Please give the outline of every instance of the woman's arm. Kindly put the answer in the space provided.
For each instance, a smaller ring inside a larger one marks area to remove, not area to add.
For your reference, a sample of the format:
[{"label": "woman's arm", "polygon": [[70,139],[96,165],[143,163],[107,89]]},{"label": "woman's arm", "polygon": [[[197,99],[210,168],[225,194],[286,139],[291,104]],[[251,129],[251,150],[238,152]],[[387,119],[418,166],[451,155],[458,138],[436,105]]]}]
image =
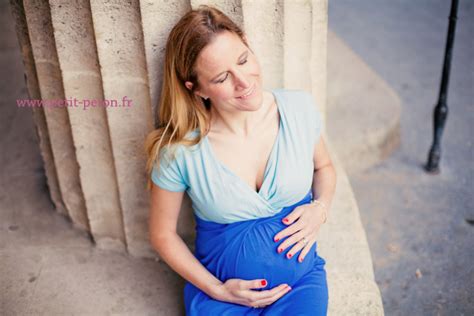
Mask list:
[{"label": "woman's arm", "polygon": [[176,232],[178,218],[184,192],[173,192],[165,190],[153,184],[151,195],[150,224],[150,240],[153,247],[160,255],[163,259],[175,272],[214,299],[252,307],[259,306],[266,306],[271,304],[287,293],[292,288],[285,284],[281,284],[270,289],[259,291],[267,286],[261,279],[249,280],[245,280],[234,278],[227,280],[223,283],[208,271],[196,258],[191,252],[180,236]]},{"label": "woman's arm", "polygon": [[165,190],[154,184],[151,191],[151,202],[149,228],[150,234],[150,241],[153,247],[167,264],[182,277],[200,289],[211,297],[215,297],[218,286],[223,283],[209,272],[195,257],[182,239],[177,233],[177,223],[184,192],[173,192]]},{"label": "woman's arm", "polygon": [[326,207],[327,216],[329,217],[329,213],[336,185],[336,173],[324,141],[323,136],[321,136],[319,142],[315,145],[313,157],[314,164],[313,187],[313,199],[318,200],[324,203]]}]

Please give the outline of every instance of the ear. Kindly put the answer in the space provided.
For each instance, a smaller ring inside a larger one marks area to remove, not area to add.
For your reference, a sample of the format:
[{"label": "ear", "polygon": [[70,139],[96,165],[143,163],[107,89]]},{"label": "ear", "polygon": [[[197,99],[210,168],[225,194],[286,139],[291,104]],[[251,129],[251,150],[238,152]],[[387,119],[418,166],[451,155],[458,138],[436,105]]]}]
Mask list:
[{"label": "ear", "polygon": [[[193,83],[189,81],[186,81],[185,84],[186,88],[190,90],[191,91],[192,91],[193,85]],[[208,99],[208,97],[201,94],[200,91],[196,90],[193,93],[200,97],[205,98],[203,99]]]},{"label": "ear", "polygon": [[187,81],[185,82],[185,86],[188,90],[192,91],[193,83],[189,81]]}]

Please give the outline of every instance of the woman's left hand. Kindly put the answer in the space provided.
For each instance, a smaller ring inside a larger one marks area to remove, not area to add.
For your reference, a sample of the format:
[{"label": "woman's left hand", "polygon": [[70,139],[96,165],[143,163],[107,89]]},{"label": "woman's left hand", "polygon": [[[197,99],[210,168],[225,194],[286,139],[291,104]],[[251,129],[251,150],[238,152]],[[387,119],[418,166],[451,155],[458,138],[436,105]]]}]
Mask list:
[{"label": "woman's left hand", "polygon": [[[277,250],[279,254],[289,247],[295,245],[286,253],[286,258],[291,259],[298,251],[302,250],[297,261],[302,262],[316,240],[317,235],[321,226],[325,220],[325,212],[322,206],[316,203],[299,205],[292,212],[282,219],[283,223],[287,225],[288,227],[277,233],[274,237],[274,241],[276,242],[289,235],[279,246]],[[307,244],[303,239],[304,236],[306,238]]]}]

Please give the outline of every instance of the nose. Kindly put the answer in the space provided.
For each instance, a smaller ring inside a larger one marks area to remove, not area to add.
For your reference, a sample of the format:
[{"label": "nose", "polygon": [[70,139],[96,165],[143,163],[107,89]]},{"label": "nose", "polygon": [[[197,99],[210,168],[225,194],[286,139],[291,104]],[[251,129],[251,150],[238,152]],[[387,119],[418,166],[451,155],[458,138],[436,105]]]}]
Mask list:
[{"label": "nose", "polygon": [[249,76],[248,76],[244,73],[240,71],[235,71],[234,75],[236,87],[240,87],[244,90],[249,88],[251,84],[250,83]]}]

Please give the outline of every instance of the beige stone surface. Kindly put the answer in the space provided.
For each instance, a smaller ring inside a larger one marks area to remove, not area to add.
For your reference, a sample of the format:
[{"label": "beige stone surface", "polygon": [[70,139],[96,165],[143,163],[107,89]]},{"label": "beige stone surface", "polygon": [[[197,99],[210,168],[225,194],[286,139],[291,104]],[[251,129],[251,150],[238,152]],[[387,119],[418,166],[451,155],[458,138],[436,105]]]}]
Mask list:
[{"label": "beige stone surface", "polygon": [[121,100],[125,97],[132,101],[131,106],[113,107],[107,107],[107,118],[122,211],[128,253],[139,256],[151,256],[152,250],[148,238],[148,218],[149,202],[148,195],[145,189],[146,178],[145,169],[146,158],[143,146],[146,135],[152,130],[152,115],[141,19],[139,1],[121,2],[113,2],[91,1],[91,9],[95,36],[103,86],[104,98],[110,100]]},{"label": "beige stone surface", "polygon": [[[61,196],[56,169],[55,170],[53,154],[51,147],[51,142],[49,137],[46,123],[46,119],[43,108],[32,108],[33,117],[38,138],[41,155],[44,162],[44,167],[47,178],[47,182],[51,197],[57,211],[62,214],[67,215],[67,211]],[[23,5],[22,1],[12,1],[11,6],[18,41],[22,55],[24,69],[25,81],[30,98],[35,99],[41,98],[33,54]]]},{"label": "beige stone surface", "polygon": [[289,89],[301,89],[312,92],[312,72],[307,68],[311,64],[312,48],[312,8],[311,1],[308,0],[304,1],[284,1],[284,14],[283,19],[284,31],[283,50],[284,54],[283,61],[284,65],[283,70],[283,74],[284,86]]},{"label": "beige stone surface", "polygon": [[[62,107],[44,107],[47,126],[61,195],[69,215],[75,225],[82,229],[90,230],[85,203],[79,178],[79,169],[72,138],[70,123],[66,109]],[[24,6],[30,40],[34,57],[41,98],[47,100],[55,100],[64,99],[64,93],[53,34],[48,3],[40,1],[26,1]]]},{"label": "beige stone surface", "polygon": [[283,77],[284,71],[284,26],[282,22],[284,17],[283,6],[283,2],[279,1],[264,1],[242,0],[243,25],[248,38],[249,44],[259,59],[260,64],[264,79],[264,87],[268,89],[275,87],[284,87],[284,81]]},{"label": "beige stone surface", "polygon": [[311,60],[309,66],[311,72],[312,88],[311,92],[315,98],[315,101],[324,115],[325,120],[327,116],[327,77],[328,73],[327,68],[327,43],[328,21],[328,0],[312,0],[312,25],[311,23],[312,31],[312,40],[311,45],[312,49]]},{"label": "beige stone surface", "polygon": [[89,1],[68,2],[58,1],[50,1],[50,6],[54,35],[63,82],[65,99],[70,100],[77,100],[76,106],[67,107],[77,160],[79,167],[79,175],[89,218],[90,231],[96,243],[100,248],[125,250],[125,240],[121,208],[107,123],[106,110],[105,106],[90,106],[96,102],[100,102],[104,100],[99,66],[91,16]]},{"label": "beige stone surface", "polygon": [[401,100],[391,87],[367,65],[357,54],[332,32],[329,32],[328,39],[328,116],[328,133],[331,137],[336,150],[346,171],[350,174],[367,169],[383,160],[400,145],[400,128]]},{"label": "beige stone surface", "polygon": [[[172,28],[177,22],[181,16],[191,9],[190,2],[186,0],[178,0],[171,3],[162,1],[140,1],[140,8],[143,32],[146,61],[147,73],[148,77],[153,118],[153,123],[156,124],[157,120],[157,115],[158,103],[161,95],[161,91],[163,72],[163,63],[167,38]],[[160,16],[160,18],[155,17]]]},{"label": "beige stone surface", "polygon": [[242,0],[189,0],[192,9],[197,9],[201,5],[206,5],[213,6],[217,8],[232,19],[236,24],[242,28],[244,25],[244,18],[242,10]]},{"label": "beige stone surface", "polygon": [[[367,239],[360,217],[359,210],[349,180],[330,139],[328,139],[328,146],[331,157],[336,167],[337,179],[336,190],[327,223],[321,227],[317,253],[326,260],[326,266],[329,294],[329,306],[328,315],[383,315],[383,306],[379,288],[375,282],[373,264]],[[327,138],[326,133],[323,137]]]},{"label": "beige stone surface", "polygon": [[328,275],[329,286],[328,286],[331,303],[328,308],[328,315],[334,316],[343,315],[377,316],[383,316],[384,312],[379,290],[375,282],[368,280],[365,275],[359,275],[352,273],[349,275],[337,275],[339,276]]}]

